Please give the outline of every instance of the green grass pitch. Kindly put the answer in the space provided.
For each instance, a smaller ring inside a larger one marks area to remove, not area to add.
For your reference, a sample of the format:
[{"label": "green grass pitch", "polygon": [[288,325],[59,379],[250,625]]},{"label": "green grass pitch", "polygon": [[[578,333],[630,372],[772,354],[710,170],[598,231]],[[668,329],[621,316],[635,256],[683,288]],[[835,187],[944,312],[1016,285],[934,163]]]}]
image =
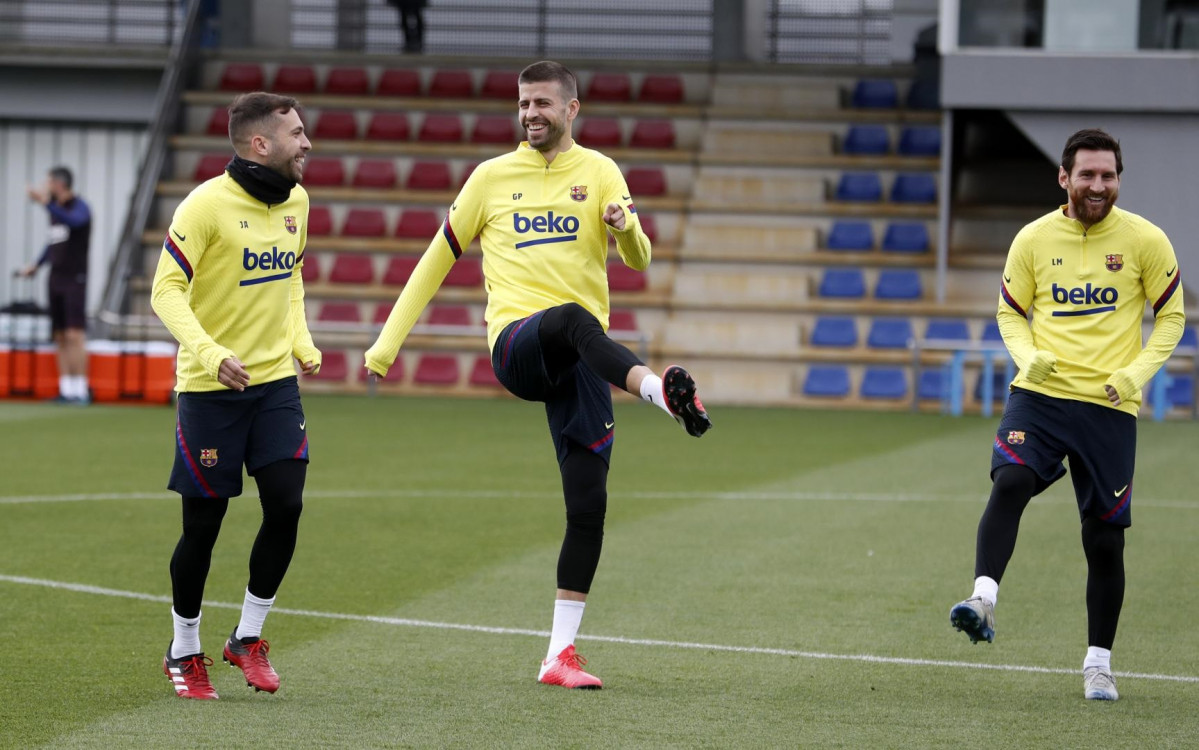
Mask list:
[{"label": "green grass pitch", "polygon": [[213,561],[201,632],[221,701],[206,703],[178,700],[159,668],[170,634],[168,561],[180,527],[177,501],[163,489],[172,457],[174,414],[166,408],[0,404],[0,747],[355,747],[1184,747],[1199,743],[1199,589],[1195,585],[1197,423],[1141,423],[1134,520],[1127,544],[1128,591],[1113,659],[1122,699],[1113,705],[1083,701],[1080,669],[1085,650],[1084,563],[1071,487],[1065,480],[1031,504],[999,599],[996,643],[974,646],[948,625],[948,608],[970,592],[975,529],[989,486],[987,471],[995,420],[914,415],[715,408],[713,432],[695,441],[654,408],[619,402],[605,550],[577,645],[606,685],[600,692],[569,692],[534,682],[551,617],[556,559],[564,521],[556,469],[540,406],[513,401],[307,397],[312,462],[297,554],[265,629],[283,686],[277,695],[256,694],[218,658],[241,601],[258,511],[253,492],[232,503]]}]

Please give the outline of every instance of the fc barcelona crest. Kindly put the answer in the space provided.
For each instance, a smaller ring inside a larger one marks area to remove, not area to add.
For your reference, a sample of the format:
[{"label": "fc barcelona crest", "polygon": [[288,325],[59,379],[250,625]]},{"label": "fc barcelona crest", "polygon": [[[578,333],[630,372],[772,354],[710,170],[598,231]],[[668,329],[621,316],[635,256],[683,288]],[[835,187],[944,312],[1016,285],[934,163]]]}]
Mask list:
[{"label": "fc barcelona crest", "polygon": [[285,227],[289,233],[293,235],[297,233],[297,224],[294,216],[285,216],[284,221]]},{"label": "fc barcelona crest", "polygon": [[1106,257],[1106,266],[1107,270],[1114,272],[1120,271],[1124,267],[1123,254],[1108,254]]},{"label": "fc barcelona crest", "polygon": [[1017,445],[1025,443],[1025,431],[1009,431],[1007,440],[1008,444]]},{"label": "fc barcelona crest", "polygon": [[587,198],[587,186],[583,185],[584,186],[573,186],[570,190],[570,196],[572,200],[579,202],[585,201]]},{"label": "fc barcelona crest", "polygon": [[215,466],[218,462],[218,454],[217,449],[201,449],[200,454],[200,462],[204,467],[211,468]]}]

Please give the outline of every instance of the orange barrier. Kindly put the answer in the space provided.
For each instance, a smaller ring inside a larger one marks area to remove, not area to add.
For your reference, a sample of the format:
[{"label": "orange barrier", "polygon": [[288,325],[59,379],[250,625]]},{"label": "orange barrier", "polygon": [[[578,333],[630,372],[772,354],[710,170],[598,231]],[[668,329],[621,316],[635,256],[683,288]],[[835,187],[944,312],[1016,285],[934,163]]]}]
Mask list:
[{"label": "orange barrier", "polygon": [[32,349],[26,348],[11,349],[6,345],[0,352],[0,397],[50,399],[58,395],[58,377],[56,351],[52,344],[41,344]]},{"label": "orange barrier", "polygon": [[88,343],[89,379],[93,399],[98,402],[134,401],[153,403],[169,403],[175,383],[175,365],[176,345],[166,342],[132,342],[94,341]]}]

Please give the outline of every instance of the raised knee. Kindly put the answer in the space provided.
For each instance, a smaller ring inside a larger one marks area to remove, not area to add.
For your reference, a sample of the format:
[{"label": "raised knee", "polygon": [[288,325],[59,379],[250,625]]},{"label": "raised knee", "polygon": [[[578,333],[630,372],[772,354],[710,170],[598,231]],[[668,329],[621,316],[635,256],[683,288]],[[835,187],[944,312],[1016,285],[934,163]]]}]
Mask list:
[{"label": "raised knee", "polygon": [[1033,470],[1025,466],[1009,465],[996,470],[993,476],[993,484],[996,491],[1003,497],[1018,497],[1026,499],[1031,498],[1036,489],[1036,475]]}]

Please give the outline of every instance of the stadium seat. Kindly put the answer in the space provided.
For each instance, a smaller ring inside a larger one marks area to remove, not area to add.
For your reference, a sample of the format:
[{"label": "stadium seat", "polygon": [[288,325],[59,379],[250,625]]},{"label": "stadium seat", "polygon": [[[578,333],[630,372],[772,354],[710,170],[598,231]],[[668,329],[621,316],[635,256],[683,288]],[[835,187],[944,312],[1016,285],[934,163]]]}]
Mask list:
[{"label": "stadium seat", "polygon": [[349,372],[348,359],[345,352],[340,350],[327,350],[322,353],[322,364],[317,374],[306,377],[322,381],[335,382],[344,382],[347,378]]},{"label": "stadium seat", "polygon": [[891,269],[881,271],[874,292],[874,296],[879,299],[904,300],[914,300],[922,297],[922,286],[920,276],[917,271],[908,269]]},{"label": "stadium seat", "polygon": [[933,319],[928,321],[924,335],[924,339],[933,340],[968,341],[971,337],[967,321],[960,319]]},{"label": "stadium seat", "polygon": [[609,331],[637,331],[637,325],[634,309],[621,309],[612,309],[609,314]]},{"label": "stadium seat", "polygon": [[589,148],[619,147],[624,142],[619,120],[613,118],[589,117],[584,119],[579,132],[578,139],[579,143]]},{"label": "stadium seat", "polygon": [[861,298],[865,296],[865,283],[864,276],[861,270],[856,268],[848,268],[844,269],[829,269],[825,271],[819,289],[820,297],[845,298]]},{"label": "stadium seat", "polygon": [[442,326],[470,327],[472,323],[469,307],[460,305],[435,305],[430,309],[427,321],[427,325]]},{"label": "stadium seat", "polygon": [[376,90],[376,95],[382,97],[419,97],[421,93],[421,81],[419,73],[415,70],[403,69],[389,69],[382,72]]},{"label": "stadium seat", "polygon": [[896,177],[891,189],[890,198],[891,202],[914,203],[935,203],[937,198],[936,185],[933,175],[928,173],[899,173]]},{"label": "stadium seat", "polygon": [[881,125],[853,125],[849,129],[841,147],[845,154],[858,155],[886,155],[890,150],[890,137],[886,127]]},{"label": "stadium seat", "polygon": [[459,178],[458,185],[459,190],[464,186],[471,175],[478,166],[478,162],[471,162],[466,164],[463,168]]},{"label": "stadium seat", "polygon": [[397,185],[398,179],[395,163],[390,160],[364,160],[359,161],[353,177],[352,185],[357,188],[374,189],[391,189]]},{"label": "stadium seat", "polygon": [[354,115],[351,111],[325,110],[319,114],[313,133],[314,139],[327,140],[357,140],[357,123]]},{"label": "stadium seat", "polygon": [[896,367],[867,367],[861,384],[860,393],[863,398],[872,399],[901,399],[907,397],[907,379],[905,369]]},{"label": "stadium seat", "polygon": [[407,283],[420,258],[410,257],[398,256],[390,259],[384,274],[383,283],[390,286],[400,286]]},{"label": "stadium seat", "polygon": [[632,98],[632,86],[628,75],[624,73],[596,73],[590,80],[584,100],[586,102],[629,102]]},{"label": "stadium seat", "polygon": [[827,239],[827,247],[831,250],[872,250],[874,246],[873,229],[868,221],[835,221],[832,226]]},{"label": "stadium seat", "polygon": [[1176,347],[1186,349],[1194,349],[1199,347],[1199,335],[1195,327],[1186,327],[1180,340]]},{"label": "stadium seat", "polygon": [[876,202],[882,199],[882,184],[878,174],[867,172],[863,173],[843,173],[839,179],[834,198],[839,201],[866,202]]},{"label": "stadium seat", "polygon": [[873,320],[868,335],[867,342],[868,348],[881,348],[886,349],[907,348],[909,343],[914,337],[911,323],[907,318],[895,319],[884,318]]},{"label": "stadium seat", "polygon": [[449,164],[444,162],[415,161],[406,183],[406,188],[413,190],[450,190],[453,186]]},{"label": "stadium seat", "polygon": [[819,397],[848,397],[850,386],[849,370],[843,366],[825,366],[813,366],[809,368],[804,381],[803,390],[804,395]]},{"label": "stadium seat", "polygon": [[941,151],[941,130],[937,127],[913,127],[904,127],[901,132],[898,149],[899,155],[912,156],[928,156],[932,157],[939,156]]},{"label": "stadium seat", "polygon": [[324,322],[357,323],[361,322],[361,313],[357,302],[323,302],[318,317],[318,321]]},{"label": "stadium seat", "polygon": [[222,72],[220,83],[221,91],[242,92],[258,91],[264,89],[264,74],[260,65],[253,63],[231,63],[226,65]]},{"label": "stadium seat", "polygon": [[453,264],[443,283],[444,286],[474,288],[482,286],[484,281],[481,258],[476,257],[461,257]]},{"label": "stadium seat", "polygon": [[406,209],[402,214],[397,225],[396,234],[398,238],[414,239],[430,241],[441,228],[442,220],[435,211],[418,209]]},{"label": "stadium seat", "polygon": [[984,342],[998,342],[1002,343],[1003,339],[997,322],[993,320],[988,322],[984,329],[981,339]]},{"label": "stadium seat", "polygon": [[482,387],[502,387],[495,375],[490,356],[485,355],[479,355],[474,359],[468,382],[471,386]]},{"label": "stadium seat", "polygon": [[369,208],[351,208],[346,215],[341,234],[347,237],[383,237],[387,234],[386,219],[383,209]]},{"label": "stadium seat", "polygon": [[638,292],[645,291],[648,285],[646,273],[632,269],[619,260],[614,260],[607,263],[608,286],[611,291],[622,292]]},{"label": "stadium seat", "polygon": [[227,108],[223,107],[215,107],[211,114],[206,127],[206,135],[215,136],[228,137],[228,132],[229,115]]},{"label": "stadium seat", "polygon": [[940,109],[940,101],[938,81],[930,79],[916,79],[909,88],[905,100],[906,105],[909,109],[926,110]]},{"label": "stadium seat", "polygon": [[886,228],[883,241],[883,250],[894,252],[923,252],[929,250],[929,238],[926,226],[922,223],[891,223]]},{"label": "stadium seat", "polygon": [[637,120],[629,141],[629,146],[635,148],[672,149],[675,145],[675,134],[673,123],[669,120],[654,120]]},{"label": "stadium seat", "polygon": [[[404,357],[398,355],[385,376],[381,379],[381,383],[394,385],[403,382],[405,374]],[[362,382],[368,382],[369,378],[369,372],[359,361],[354,364],[358,370],[358,379]]]},{"label": "stadium seat", "polygon": [[366,140],[391,141],[408,141],[411,136],[409,121],[406,115],[400,112],[375,112],[369,122],[366,134]]},{"label": "stadium seat", "polygon": [[1190,407],[1194,404],[1195,394],[1195,384],[1193,375],[1181,375],[1173,375],[1171,384],[1168,388],[1166,393],[1168,401],[1172,406]]},{"label": "stadium seat", "polygon": [[444,113],[426,113],[418,132],[417,141],[432,143],[457,143],[462,141],[464,132],[461,120],[456,114]]},{"label": "stadium seat", "polygon": [[419,359],[414,376],[414,383],[429,385],[456,385],[460,378],[458,357],[454,355],[444,355],[424,354]]},{"label": "stadium seat", "polygon": [[302,279],[304,283],[316,283],[320,278],[320,263],[317,256],[309,251],[304,254],[301,270]]},{"label": "stadium seat", "polygon": [[231,158],[228,154],[206,154],[198,162],[193,174],[193,179],[198,182],[202,182],[222,174]]},{"label": "stadium seat", "polygon": [[369,80],[366,70],[359,68],[343,68],[331,68],[327,76],[324,90],[325,94],[363,96],[369,94]]},{"label": "stadium seat", "polygon": [[326,236],[332,234],[333,229],[332,214],[327,206],[311,206],[309,210],[307,233],[307,237],[322,236]]},{"label": "stadium seat", "polygon": [[667,183],[664,170],[653,167],[631,167],[625,175],[629,194],[634,198],[667,195]]},{"label": "stadium seat", "polygon": [[920,374],[918,385],[918,397],[922,400],[940,400],[947,396],[945,390],[947,383],[943,369],[923,369]]},{"label": "stadium seat", "polygon": [[489,144],[517,144],[519,141],[516,134],[516,128],[514,119],[505,115],[480,115],[476,120],[471,133],[471,142]]},{"label": "stadium seat", "polygon": [[518,73],[510,71],[488,71],[484,77],[479,96],[483,98],[510,100],[514,102],[519,98],[518,85]]},{"label": "stadium seat", "polygon": [[645,76],[642,81],[638,96],[639,101],[647,103],[674,104],[684,102],[684,85],[680,76],[667,74],[651,74]]},{"label": "stadium seat", "polygon": [[858,342],[857,328],[854,319],[850,317],[821,317],[816,320],[809,339],[809,345],[819,347],[855,347]]},{"label": "stadium seat", "polygon": [[[998,402],[1005,401],[1009,384],[1003,366],[996,368],[992,374],[992,400]],[[984,399],[982,393],[985,380],[984,374],[980,372],[976,380],[974,391],[974,400],[980,402]]]},{"label": "stadium seat", "polygon": [[329,282],[334,283],[357,284],[368,284],[373,281],[374,273],[373,263],[370,255],[342,253],[337,255],[329,275]]},{"label": "stadium seat", "polygon": [[886,79],[865,79],[857,82],[853,90],[851,98],[851,106],[857,108],[896,108],[898,100],[897,88],[894,81]]},{"label": "stadium seat", "polygon": [[307,94],[314,93],[317,88],[315,71],[312,67],[304,65],[281,65],[276,72],[272,88],[273,92],[283,94]]},{"label": "stadium seat", "polygon": [[304,187],[308,188],[316,186],[342,186],[345,181],[345,170],[341,159],[326,157],[307,157],[304,172]]},{"label": "stadium seat", "polygon": [[474,87],[471,73],[467,70],[446,70],[442,69],[435,71],[431,79],[427,95],[436,98],[460,98],[464,99],[471,98],[474,92]]},{"label": "stadium seat", "polygon": [[[376,325],[383,325],[387,320],[394,305],[394,300],[391,301],[381,302],[376,305],[373,317],[373,323]],[[401,360],[397,359],[397,363]]]},{"label": "stadium seat", "polygon": [[658,232],[655,218],[651,215],[638,212],[638,215],[640,224],[644,233],[652,242],[656,242],[658,238]]}]

